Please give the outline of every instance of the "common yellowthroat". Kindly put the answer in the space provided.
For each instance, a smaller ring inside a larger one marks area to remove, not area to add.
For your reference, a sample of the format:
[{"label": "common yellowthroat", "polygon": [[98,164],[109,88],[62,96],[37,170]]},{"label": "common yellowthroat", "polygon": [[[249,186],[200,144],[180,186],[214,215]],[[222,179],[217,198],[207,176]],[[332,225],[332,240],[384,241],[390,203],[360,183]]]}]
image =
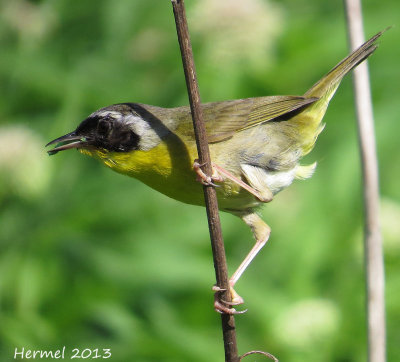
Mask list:
[{"label": "common yellowthroat", "polygon": [[[311,177],[317,164],[299,165],[300,159],[312,150],[318,136],[324,128],[322,120],[330,101],[344,76],[374,52],[377,47],[376,40],[382,35],[380,31],[338,64],[302,96],[275,96],[243,99],[203,104],[203,109],[214,172],[212,176],[203,175],[195,163],[195,168],[202,181],[206,183],[218,182],[217,192],[220,209],[238,216],[250,227],[256,240],[254,246],[230,279],[233,304],[240,304],[243,300],[234,292],[233,287],[244,271],[269,238],[271,228],[255,213],[259,207],[272,200],[274,195],[291,184],[294,179],[305,179]],[[197,152],[189,107],[165,108],[135,103],[121,103],[97,110],[84,120],[74,131],[52,141],[46,145],[57,144],[48,154],[52,155],[60,151],[74,148],[99,160],[114,171],[136,178],[158,191],[172,198],[189,204],[204,205],[203,192],[200,184],[196,179],[193,167]],[[236,313],[235,309],[217,300],[215,306],[219,312]]]}]

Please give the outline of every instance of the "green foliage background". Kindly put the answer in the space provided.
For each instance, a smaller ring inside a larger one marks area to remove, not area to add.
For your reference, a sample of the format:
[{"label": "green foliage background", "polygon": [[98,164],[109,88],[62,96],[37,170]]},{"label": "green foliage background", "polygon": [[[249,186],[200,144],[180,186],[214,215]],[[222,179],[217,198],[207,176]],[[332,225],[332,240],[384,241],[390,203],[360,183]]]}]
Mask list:
[{"label": "green foliage background", "polygon": [[[219,316],[212,309],[213,266],[204,209],[178,203],[129,178],[114,174],[93,160],[71,151],[48,159],[43,144],[70,131],[93,110],[114,103],[133,101],[170,107],[188,103],[171,6],[168,1],[110,0],[69,1],[65,0],[0,0],[0,361],[13,361],[14,349],[111,348],[113,361],[223,361]],[[366,361],[366,348],[360,171],[350,76],[343,83],[332,102],[325,119],[327,125],[308,160],[320,163],[312,180],[295,183],[264,208],[263,215],[273,230],[270,242],[238,283],[237,290],[245,299],[248,313],[237,318],[239,350],[243,353],[252,349],[265,349],[285,361]],[[275,94],[301,94],[348,52],[342,3],[316,0],[186,1],[203,102]],[[400,227],[399,80],[399,29],[395,27],[382,37],[381,46],[370,61],[381,177],[383,234],[385,239],[388,352],[389,361],[399,360],[400,289],[399,284]],[[222,214],[222,220],[230,271],[234,270],[254,242],[248,229],[234,216]],[[370,36],[389,25],[399,24],[400,3],[396,0],[367,0],[364,4],[366,35]],[[246,361],[262,360],[254,355]]]}]

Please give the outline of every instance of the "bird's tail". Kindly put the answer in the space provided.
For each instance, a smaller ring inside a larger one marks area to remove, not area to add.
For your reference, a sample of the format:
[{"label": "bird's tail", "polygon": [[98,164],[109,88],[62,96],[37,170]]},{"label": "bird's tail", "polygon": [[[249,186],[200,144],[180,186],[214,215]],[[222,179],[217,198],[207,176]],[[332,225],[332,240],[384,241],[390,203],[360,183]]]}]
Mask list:
[{"label": "bird's tail", "polygon": [[297,124],[300,128],[299,134],[301,134],[302,152],[303,156],[309,153],[312,149],[318,136],[324,128],[324,124],[321,123],[329,103],[344,76],[355,67],[371,55],[377,48],[376,40],[383,34],[385,30],[378,33],[345,58],[320,80],[316,83],[303,95],[308,98],[318,98],[318,100],[307,107],[301,114],[301,116],[294,118],[293,122]]},{"label": "bird's tail", "polygon": [[329,102],[344,76],[350,71],[367,58],[375,51],[378,46],[375,42],[387,29],[385,29],[375,35],[345,58],[320,80],[311,87],[303,96],[312,97],[325,98]]}]

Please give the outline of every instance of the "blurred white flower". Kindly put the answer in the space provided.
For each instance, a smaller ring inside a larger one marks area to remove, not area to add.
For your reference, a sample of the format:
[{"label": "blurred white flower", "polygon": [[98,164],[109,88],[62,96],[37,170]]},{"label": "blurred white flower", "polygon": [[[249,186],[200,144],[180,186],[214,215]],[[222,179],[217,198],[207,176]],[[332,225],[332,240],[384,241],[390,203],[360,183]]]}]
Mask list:
[{"label": "blurred white flower", "polygon": [[212,0],[202,0],[196,2],[190,13],[190,27],[194,36],[199,36],[203,38],[202,44],[205,48],[205,53],[210,62],[218,66],[221,62],[226,63],[232,62],[245,61],[247,66],[261,66],[265,68],[271,58],[271,49],[282,29],[283,17],[283,12],[280,6],[267,0],[222,0],[218,1]]},{"label": "blurred white flower", "polygon": [[300,348],[307,347],[323,341],[332,336],[337,330],[339,326],[340,313],[337,307],[331,301],[323,299],[311,299],[301,301],[292,305],[274,321],[273,327],[276,335],[282,343],[291,347]]},{"label": "blurred white flower", "polygon": [[2,126],[0,130],[0,197],[6,193],[14,193],[25,198],[29,198],[37,196],[44,192],[49,184],[50,174],[50,164],[47,159],[48,157],[44,149],[44,143],[33,131],[26,127],[22,126]]},{"label": "blurred white flower", "polygon": [[46,36],[54,27],[56,24],[56,13],[52,7],[53,6],[52,2],[41,2],[37,4],[24,0],[12,0],[14,1],[9,1],[0,6],[0,18],[7,24],[18,32],[21,38],[30,42],[33,40],[40,40]]},{"label": "blurred white flower", "polygon": [[153,60],[159,58],[161,53],[166,49],[167,41],[168,41],[165,33],[154,27],[150,27],[145,29],[140,32],[134,37],[128,45],[128,55],[131,59],[144,62]]}]

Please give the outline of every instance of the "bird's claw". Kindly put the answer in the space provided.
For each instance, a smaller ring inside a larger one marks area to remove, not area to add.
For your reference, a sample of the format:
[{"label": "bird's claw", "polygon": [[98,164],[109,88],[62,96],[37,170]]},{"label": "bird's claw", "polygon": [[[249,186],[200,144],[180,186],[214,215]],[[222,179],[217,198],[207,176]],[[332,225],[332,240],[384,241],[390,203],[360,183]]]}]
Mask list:
[{"label": "bird's claw", "polygon": [[209,176],[204,173],[201,169],[201,167],[205,165],[205,163],[201,164],[200,164],[198,159],[196,159],[193,164],[193,168],[197,175],[197,181],[201,182],[204,185],[209,186],[220,187],[220,186],[215,184],[213,181],[221,182],[223,181],[222,177],[218,174],[216,170],[213,167],[213,172],[212,176]]},{"label": "bird's claw", "polygon": [[239,305],[244,303],[243,298],[236,293],[231,286],[230,291],[233,300],[229,302],[221,299],[220,294],[226,291],[226,289],[221,288],[218,286],[214,285],[212,289],[215,292],[214,297],[214,307],[215,311],[221,314],[227,314],[231,315],[236,314],[242,314],[248,311],[246,309],[238,312],[235,308],[231,308],[228,306],[234,306]]},{"label": "bird's claw", "polygon": [[214,303],[214,308],[217,313],[224,314],[233,315],[238,314],[242,314],[248,311],[247,310],[247,309],[240,311],[239,311],[234,308],[229,308],[224,305],[217,300],[215,300]]}]

